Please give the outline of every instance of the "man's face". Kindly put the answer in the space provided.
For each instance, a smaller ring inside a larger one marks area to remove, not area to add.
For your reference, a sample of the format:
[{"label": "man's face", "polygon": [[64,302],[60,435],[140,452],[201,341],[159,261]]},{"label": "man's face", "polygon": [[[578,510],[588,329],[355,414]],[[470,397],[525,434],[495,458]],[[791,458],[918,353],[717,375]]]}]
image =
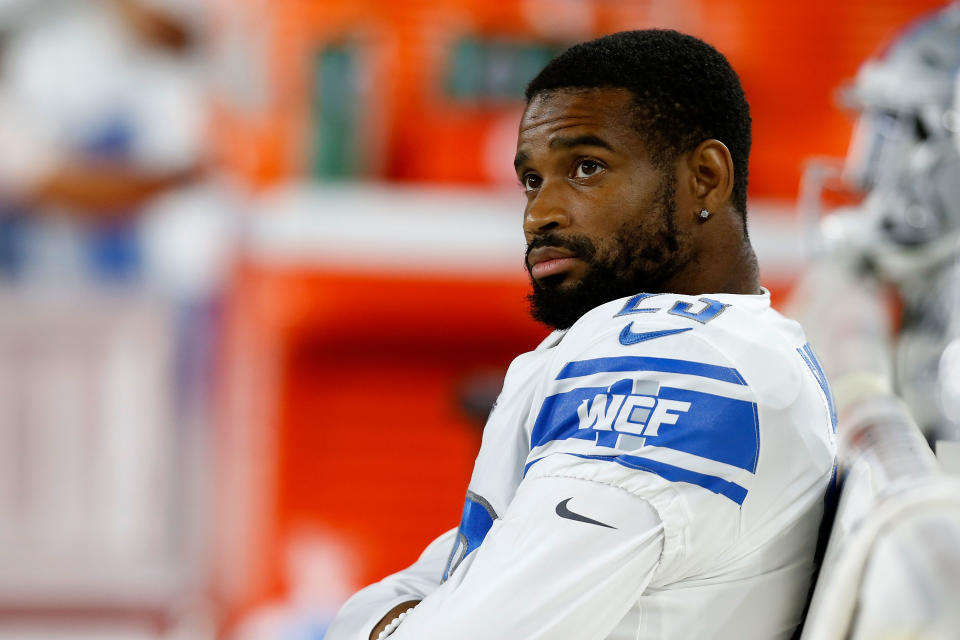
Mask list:
[{"label": "man's face", "polygon": [[523,227],[528,247],[526,261],[533,288],[530,298],[534,318],[557,328],[567,328],[591,308],[614,299],[642,292],[668,292],[671,278],[692,261],[694,252],[687,226],[677,218],[675,173],[672,167],[664,170],[654,167],[635,124],[631,93],[622,89],[592,89],[541,93],[529,103],[521,121],[515,166],[527,198]]}]

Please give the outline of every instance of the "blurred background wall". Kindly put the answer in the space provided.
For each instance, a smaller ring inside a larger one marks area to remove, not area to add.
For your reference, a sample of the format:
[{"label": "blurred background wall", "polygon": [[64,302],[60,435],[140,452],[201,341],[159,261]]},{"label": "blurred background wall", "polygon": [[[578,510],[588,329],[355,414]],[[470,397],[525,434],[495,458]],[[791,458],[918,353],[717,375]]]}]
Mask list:
[{"label": "blurred background wall", "polygon": [[546,61],[572,43],[626,28],[669,27],[704,38],[725,53],[740,74],[755,120],[750,186],[751,232],[774,303],[784,300],[805,260],[795,209],[804,162],[812,156],[843,156],[853,122],[835,100],[836,89],[905,24],[942,3],[922,0],[773,3],[756,0],[527,0],[518,2],[261,0],[3,0],[0,4],[0,518],[0,638],[318,638],[342,601],[357,588],[409,563],[430,539],[456,524],[485,416],[509,361],[548,333],[526,316],[520,193],[511,165],[524,85]]}]

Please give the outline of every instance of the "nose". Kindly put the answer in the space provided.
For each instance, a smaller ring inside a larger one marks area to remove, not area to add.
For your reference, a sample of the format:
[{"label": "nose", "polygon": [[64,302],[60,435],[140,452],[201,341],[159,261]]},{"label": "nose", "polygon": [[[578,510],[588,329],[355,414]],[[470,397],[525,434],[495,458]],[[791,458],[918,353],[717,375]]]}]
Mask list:
[{"label": "nose", "polygon": [[533,198],[528,201],[525,212],[523,228],[526,235],[535,235],[564,228],[570,224],[570,217],[567,204],[560,196],[556,189],[551,189],[545,184]]}]

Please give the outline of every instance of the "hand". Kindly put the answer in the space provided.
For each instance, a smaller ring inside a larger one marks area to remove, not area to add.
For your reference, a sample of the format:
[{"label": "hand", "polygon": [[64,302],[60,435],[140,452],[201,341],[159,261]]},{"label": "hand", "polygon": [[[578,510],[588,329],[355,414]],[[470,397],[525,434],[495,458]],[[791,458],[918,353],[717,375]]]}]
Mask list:
[{"label": "hand", "polygon": [[369,640],[377,640],[379,635],[393,619],[408,609],[417,605],[421,601],[417,600],[411,600],[400,604],[391,609],[377,624],[370,633]]}]

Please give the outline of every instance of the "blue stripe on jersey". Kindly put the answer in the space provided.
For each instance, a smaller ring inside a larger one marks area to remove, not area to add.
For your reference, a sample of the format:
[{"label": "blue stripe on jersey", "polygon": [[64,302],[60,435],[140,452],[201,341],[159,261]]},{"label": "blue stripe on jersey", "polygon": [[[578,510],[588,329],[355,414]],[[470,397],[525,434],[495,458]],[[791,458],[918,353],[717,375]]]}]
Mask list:
[{"label": "blue stripe on jersey", "polygon": [[541,456],[525,464],[523,473],[523,477],[525,477],[530,467],[544,458],[546,456]]},{"label": "blue stripe on jersey", "polygon": [[[648,414],[638,421],[620,420],[619,410],[635,411],[625,399],[631,397],[629,392],[616,394],[632,386],[632,380],[627,379],[607,387],[582,388],[551,396],[544,401],[532,431],[530,448],[539,447],[550,442],[574,438],[592,441],[600,445],[615,447],[619,435],[624,432],[644,438],[646,445],[665,447],[734,466],[755,473],[759,452],[759,423],[756,403],[691,390],[662,387],[656,396],[643,396],[645,407],[650,407]],[[663,400],[690,404],[686,410],[674,408],[669,410],[669,422],[661,422],[653,434],[648,428],[650,417],[657,412],[656,403]],[[596,418],[603,414],[603,420],[597,419],[590,427],[582,428],[581,419],[591,407],[595,411],[591,416]],[[606,405],[596,409],[593,405],[599,402]]]},{"label": "blue stripe on jersey", "polygon": [[746,382],[735,368],[720,366],[692,361],[662,358],[637,356],[622,356],[570,362],[557,375],[557,380],[573,378],[605,372],[649,371],[686,374],[709,378],[746,386]]},{"label": "blue stripe on jersey", "polygon": [[834,402],[827,378],[818,359],[809,343],[807,343],[802,347],[796,349],[813,374],[823,393],[827,403],[830,416],[832,429],[835,434],[837,430],[837,415]]},{"label": "blue stripe on jersey", "polygon": [[658,397],[677,401],[690,402],[691,410],[680,414],[675,425],[661,427],[659,436],[645,436],[647,444],[674,449],[734,466],[755,473],[759,455],[759,421],[756,403],[688,390],[665,387],[660,390]]},{"label": "blue stripe on jersey", "polygon": [[748,493],[747,489],[742,486],[717,477],[692,471],[661,462],[638,456],[628,455],[610,456],[598,455],[570,454],[581,458],[607,460],[629,468],[650,472],[672,482],[683,482],[696,485],[723,496],[742,506]]}]

